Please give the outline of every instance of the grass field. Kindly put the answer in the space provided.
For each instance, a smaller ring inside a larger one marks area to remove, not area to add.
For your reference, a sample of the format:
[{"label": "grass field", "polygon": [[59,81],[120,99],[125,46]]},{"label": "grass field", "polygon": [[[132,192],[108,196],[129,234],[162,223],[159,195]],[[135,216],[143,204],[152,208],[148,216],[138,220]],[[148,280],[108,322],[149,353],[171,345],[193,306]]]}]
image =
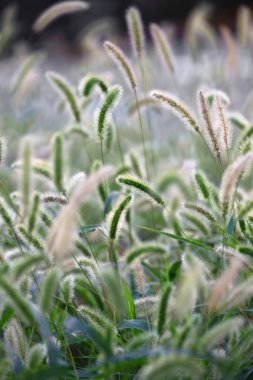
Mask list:
[{"label": "grass field", "polygon": [[[47,51],[31,51],[28,47],[13,45],[12,39],[16,26],[11,9],[3,16],[0,44],[0,201],[0,379],[116,379],[121,380],[214,379],[251,379],[253,375],[253,273],[253,212],[252,141],[253,131],[252,16],[248,7],[239,8],[235,34],[225,25],[215,32],[207,22],[207,8],[200,8],[192,13],[187,23],[184,38],[179,40],[170,26],[152,24],[144,30],[139,12],[135,7],[125,10],[129,37],[121,38],[109,20],[102,20],[87,29],[80,41],[81,56],[77,59]],[[50,10],[34,24],[38,32],[65,12],[71,13],[65,4]],[[71,7],[82,8],[84,3],[72,2]]]}]

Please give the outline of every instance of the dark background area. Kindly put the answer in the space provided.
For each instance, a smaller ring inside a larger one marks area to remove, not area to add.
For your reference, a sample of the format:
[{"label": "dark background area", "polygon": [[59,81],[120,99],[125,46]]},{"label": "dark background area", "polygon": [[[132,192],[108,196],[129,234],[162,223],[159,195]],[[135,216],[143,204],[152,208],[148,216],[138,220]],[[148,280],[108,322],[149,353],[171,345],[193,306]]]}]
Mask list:
[{"label": "dark background area", "polygon": [[[90,22],[102,17],[112,17],[117,19],[122,30],[125,28],[124,17],[126,9],[131,5],[137,5],[141,11],[144,22],[147,23],[151,21],[157,22],[167,20],[172,21],[177,23],[179,27],[183,25],[186,18],[194,7],[202,2],[201,1],[191,0],[101,0],[89,0],[91,7],[89,11],[77,14],[71,17],[65,16],[58,20],[48,27],[39,37],[32,32],[31,27],[37,16],[50,5],[55,4],[58,0],[17,0],[12,2],[17,6],[17,16],[19,27],[19,32],[17,38],[21,38],[33,43],[35,43],[42,38],[47,38],[53,34],[60,36],[67,40],[73,40],[76,34]],[[233,26],[236,12],[239,5],[246,4],[253,7],[253,0],[247,0],[243,1],[237,0],[214,0],[209,3],[215,7],[209,21],[214,24],[221,22],[225,22]],[[6,6],[12,4],[11,0],[0,0],[0,14]]]}]

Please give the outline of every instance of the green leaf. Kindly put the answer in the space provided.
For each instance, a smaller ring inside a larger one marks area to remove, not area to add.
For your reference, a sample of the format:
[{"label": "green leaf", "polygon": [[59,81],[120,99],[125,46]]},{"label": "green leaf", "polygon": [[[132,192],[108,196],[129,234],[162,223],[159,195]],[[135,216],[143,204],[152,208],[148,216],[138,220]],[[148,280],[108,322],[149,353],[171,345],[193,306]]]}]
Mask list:
[{"label": "green leaf", "polygon": [[170,267],[169,274],[170,281],[174,281],[178,274],[180,270],[182,262],[180,261],[176,261],[178,262],[172,263],[174,264]]},{"label": "green leaf", "polygon": [[119,330],[128,329],[136,329],[144,331],[149,331],[149,327],[147,321],[143,319],[133,319],[131,320],[124,320],[119,326]]},{"label": "green leaf", "polygon": [[88,224],[86,225],[81,227],[79,231],[79,234],[86,233],[94,232],[97,228],[97,227],[101,226],[98,224]]},{"label": "green leaf", "polygon": [[134,301],[131,294],[130,290],[126,282],[122,280],[123,290],[123,292],[125,300],[126,309],[127,313],[127,317],[130,319],[134,319],[136,318],[136,314]]},{"label": "green leaf", "polygon": [[234,217],[234,215],[232,215],[228,225],[227,228],[227,234],[231,236],[233,235],[236,223],[236,221]]},{"label": "green leaf", "polygon": [[207,249],[208,250],[213,250],[213,247],[202,242],[202,241],[194,239],[182,237],[182,236],[177,235],[163,231],[147,227],[139,226],[141,228],[148,231],[159,234],[164,235],[171,238],[181,242],[185,242],[190,244],[196,246]]}]

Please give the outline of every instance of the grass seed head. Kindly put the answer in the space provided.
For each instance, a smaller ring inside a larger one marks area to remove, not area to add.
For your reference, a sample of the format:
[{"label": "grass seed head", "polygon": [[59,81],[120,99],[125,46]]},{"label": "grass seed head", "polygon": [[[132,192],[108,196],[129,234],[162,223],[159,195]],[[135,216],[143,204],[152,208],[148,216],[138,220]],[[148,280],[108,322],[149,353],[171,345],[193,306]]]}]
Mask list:
[{"label": "grass seed head", "polygon": [[47,8],[42,14],[38,17],[33,26],[34,31],[37,32],[41,32],[50,24],[58,18],[62,16],[77,12],[85,11],[85,10],[89,9],[89,3],[84,1],[63,1],[65,2],[60,2]]},{"label": "grass seed head", "polygon": [[126,19],[131,41],[131,45],[135,55],[140,58],[143,54],[145,46],[145,41],[144,28],[139,10],[135,7],[131,7],[127,10],[126,15]]},{"label": "grass seed head", "polygon": [[136,91],[137,83],[136,77],[133,69],[128,59],[122,51],[121,49],[116,46],[116,45],[109,41],[104,42],[104,46],[106,50],[109,55],[117,65],[123,74],[127,83],[133,91]]},{"label": "grass seed head", "polygon": [[172,55],[171,49],[165,35],[163,31],[159,26],[155,24],[151,24],[150,27],[150,31],[157,51],[161,61],[165,68],[169,70],[169,72],[175,72],[174,59]]},{"label": "grass seed head", "polygon": [[195,117],[185,104],[181,102],[181,100],[176,97],[175,96],[165,92],[158,90],[152,90],[150,94],[150,96],[160,102],[167,107],[178,116],[180,117],[186,126],[190,126],[192,128],[198,133],[200,133],[200,129],[198,125],[198,123]]}]

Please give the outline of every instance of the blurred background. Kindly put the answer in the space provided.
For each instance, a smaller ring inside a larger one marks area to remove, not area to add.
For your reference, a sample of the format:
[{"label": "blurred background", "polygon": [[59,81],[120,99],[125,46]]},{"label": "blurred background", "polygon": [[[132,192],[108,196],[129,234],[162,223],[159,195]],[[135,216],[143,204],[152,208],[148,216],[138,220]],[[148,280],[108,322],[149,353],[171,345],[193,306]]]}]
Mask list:
[{"label": "blurred background", "polygon": [[[124,17],[126,8],[131,5],[139,6],[145,25],[151,21],[155,22],[170,21],[176,23],[179,32],[184,27],[184,23],[187,17],[194,8],[203,2],[192,0],[94,0],[89,0],[91,7],[89,11],[70,16],[66,16],[61,18],[48,27],[46,31],[39,35],[34,34],[31,27],[37,16],[50,5],[54,4],[58,1],[52,0],[18,0],[11,2],[11,0],[0,0],[0,13],[2,14],[5,8],[11,4],[15,5],[17,14],[16,19],[19,26],[18,32],[15,38],[19,40],[24,39],[34,45],[39,44],[49,38],[56,38],[57,42],[61,41],[73,43],[80,32],[85,26],[101,18],[109,17],[117,22],[117,27],[123,31],[125,28],[125,22]],[[237,9],[240,5],[244,4],[253,8],[253,0],[214,0],[208,4],[213,8],[210,14],[210,23],[214,25],[221,23],[229,24],[233,28]]]}]

